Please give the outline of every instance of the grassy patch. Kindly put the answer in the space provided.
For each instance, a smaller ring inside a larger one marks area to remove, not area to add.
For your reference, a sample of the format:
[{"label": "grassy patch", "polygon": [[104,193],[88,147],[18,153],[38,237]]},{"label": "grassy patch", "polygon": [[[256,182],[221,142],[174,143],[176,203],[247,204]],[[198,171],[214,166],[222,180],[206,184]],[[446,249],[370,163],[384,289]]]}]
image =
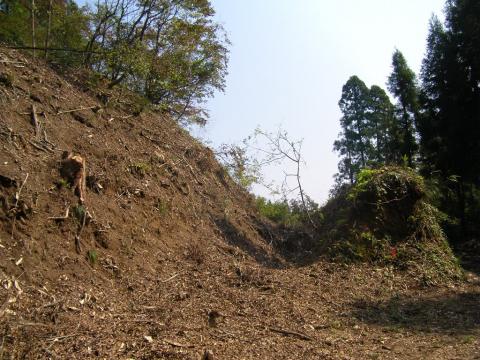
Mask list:
[{"label": "grassy patch", "polygon": [[151,172],[151,166],[147,163],[143,162],[139,162],[129,166],[129,172],[135,175],[141,176],[142,177]]},{"label": "grassy patch", "polygon": [[64,178],[60,178],[55,184],[56,185],[58,189],[66,188],[70,188],[71,186],[69,182],[65,179]]},{"label": "grassy patch", "polygon": [[166,202],[159,198],[159,199],[156,200],[154,207],[160,214],[162,216],[163,216],[167,215],[170,209],[169,205]]},{"label": "grassy patch", "polygon": [[90,263],[92,266],[96,264],[98,260],[98,254],[96,250],[94,249],[92,249],[87,252],[87,258]]}]

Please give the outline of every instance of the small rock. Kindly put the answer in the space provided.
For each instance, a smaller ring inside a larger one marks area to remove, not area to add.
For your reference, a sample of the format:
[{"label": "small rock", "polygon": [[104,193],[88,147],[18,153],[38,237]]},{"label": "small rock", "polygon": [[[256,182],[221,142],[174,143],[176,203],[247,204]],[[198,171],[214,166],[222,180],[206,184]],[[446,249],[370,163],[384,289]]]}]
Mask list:
[{"label": "small rock", "polygon": [[153,342],[153,338],[150,336],[145,335],[144,338],[147,342],[151,343]]},{"label": "small rock", "polygon": [[183,292],[179,292],[176,297],[178,301],[179,300],[186,300],[189,296],[190,295],[186,292],[182,291]]}]

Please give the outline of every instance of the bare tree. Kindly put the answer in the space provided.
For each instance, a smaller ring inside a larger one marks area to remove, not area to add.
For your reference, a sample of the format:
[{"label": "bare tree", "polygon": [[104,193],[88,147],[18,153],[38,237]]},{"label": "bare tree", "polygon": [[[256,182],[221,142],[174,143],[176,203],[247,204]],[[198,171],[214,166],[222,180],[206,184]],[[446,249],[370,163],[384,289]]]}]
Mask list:
[{"label": "bare tree", "polygon": [[[292,140],[289,136],[287,132],[280,128],[275,132],[268,132],[257,128],[253,134],[243,141],[243,145],[222,145],[219,149],[216,154],[234,179],[241,185],[248,184],[247,189],[254,183],[260,184],[273,193],[281,194],[284,199],[290,199],[299,200],[302,211],[304,211],[310,224],[316,229],[316,225],[311,216],[311,201],[305,192],[302,184],[301,177],[302,166],[305,164],[301,153],[303,140]],[[266,170],[271,165],[276,165],[293,170],[284,170],[284,175],[280,186],[275,186],[275,182],[267,183],[264,174]],[[294,185],[291,184],[290,178],[294,178]]]},{"label": "bare tree", "polygon": [[[271,133],[258,129],[255,132],[255,137],[263,138],[267,142],[263,148],[255,147],[253,148],[262,153],[263,157],[259,164],[262,167],[275,163],[279,163],[287,160],[294,165],[294,173],[284,171],[284,178],[281,187],[282,194],[286,197],[293,193],[298,192],[298,195],[305,210],[309,210],[306,201],[306,195],[302,186],[301,179],[301,168],[304,163],[305,165],[301,152],[303,141],[303,139],[295,141],[291,139],[286,131],[280,129],[275,133]],[[289,186],[288,179],[294,177],[296,185],[293,188]]]}]

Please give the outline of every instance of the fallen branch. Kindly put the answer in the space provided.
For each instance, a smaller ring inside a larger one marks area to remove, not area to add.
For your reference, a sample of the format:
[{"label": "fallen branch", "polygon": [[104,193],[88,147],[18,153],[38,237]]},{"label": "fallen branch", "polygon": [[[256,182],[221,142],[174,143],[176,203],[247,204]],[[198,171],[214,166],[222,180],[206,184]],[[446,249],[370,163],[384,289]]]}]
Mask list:
[{"label": "fallen branch", "polygon": [[68,110],[60,111],[56,114],[54,115],[59,115],[63,114],[70,113],[78,111],[89,110],[96,108],[98,108],[97,104],[96,106],[84,107]]},{"label": "fallen branch", "polygon": [[22,190],[29,176],[29,173],[27,173],[24,180],[21,185],[18,191],[15,195],[15,203],[14,207],[17,209],[20,198]]},{"label": "fallen branch", "polygon": [[167,279],[162,281],[162,283],[164,283],[168,282],[172,280],[181,274],[179,273],[177,273],[173,275]]},{"label": "fallen branch", "polygon": [[194,345],[188,344],[183,344],[173,341],[167,339],[163,339],[163,343],[164,342],[170,345],[175,347],[186,348],[194,348]]},{"label": "fallen branch", "polygon": [[62,302],[61,300],[57,300],[59,301],[55,301],[44,305],[39,307],[36,309],[37,311],[41,309],[52,307],[56,306]]},{"label": "fallen branch", "polygon": [[54,337],[46,339],[46,341],[52,341],[57,342],[57,341],[69,338],[78,336],[80,334],[69,334],[71,335],[66,335],[62,336]]},{"label": "fallen branch", "polygon": [[270,331],[278,333],[289,336],[294,336],[300,338],[300,339],[309,341],[313,340],[312,338],[302,333],[286,330],[281,329],[273,327],[269,327],[269,329]]},{"label": "fallen branch", "polygon": [[24,64],[25,66],[25,63],[16,61],[2,60],[0,60],[0,63],[9,64],[17,65],[21,65],[23,67]]},{"label": "fallen branch", "polygon": [[198,185],[203,185],[203,182],[200,181],[196,175],[193,169],[193,168],[183,155],[181,155],[183,160],[189,169],[191,173]]},{"label": "fallen branch", "polygon": [[35,148],[41,151],[49,153],[55,152],[53,150],[36,143],[30,140],[27,141]]},{"label": "fallen branch", "polygon": [[13,324],[13,326],[22,327],[32,326],[47,327],[52,327],[50,326],[52,325],[43,323],[25,322],[18,322],[20,323]]},{"label": "fallen branch", "polygon": [[43,130],[43,135],[44,137],[43,141],[47,144],[54,148],[56,148],[56,145],[52,143],[48,140],[47,135],[45,130]]},{"label": "fallen branch", "polygon": [[[53,149],[56,148],[56,145],[48,140],[47,136],[46,131],[47,130],[43,129],[43,142],[51,146]],[[46,122],[48,121],[48,118],[46,113],[45,111],[41,113],[44,117]]]},{"label": "fallen branch", "polygon": [[67,207],[65,213],[65,215],[64,216],[54,217],[50,217],[47,219],[52,220],[58,221],[67,219],[69,216],[70,207]]},{"label": "fallen branch", "polygon": [[31,113],[32,125],[34,125],[35,129],[35,137],[38,138],[40,134],[41,127],[37,117],[35,104],[34,106],[32,103],[31,109]]}]

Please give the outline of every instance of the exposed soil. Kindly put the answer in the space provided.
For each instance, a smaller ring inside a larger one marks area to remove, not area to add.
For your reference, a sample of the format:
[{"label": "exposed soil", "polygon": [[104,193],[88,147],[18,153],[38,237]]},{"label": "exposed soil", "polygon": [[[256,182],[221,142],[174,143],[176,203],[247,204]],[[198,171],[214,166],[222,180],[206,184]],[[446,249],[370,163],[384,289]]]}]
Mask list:
[{"label": "exposed soil", "polygon": [[[148,112],[138,114],[127,93],[116,92],[96,94],[81,88],[81,81],[68,81],[42,64],[16,52],[0,50],[0,107],[0,359],[199,359],[209,349],[215,359],[480,359],[480,278],[471,272],[465,282],[425,288],[418,279],[382,266],[334,264],[320,258],[303,265],[297,261],[291,262],[276,249],[275,230],[257,215],[251,196],[236,185],[217,162],[212,151],[198,142],[166,116]],[[86,159],[87,189],[84,207],[60,172],[63,151],[73,152]],[[31,119],[34,105],[38,126]],[[69,216],[59,220],[69,208]]]}]

